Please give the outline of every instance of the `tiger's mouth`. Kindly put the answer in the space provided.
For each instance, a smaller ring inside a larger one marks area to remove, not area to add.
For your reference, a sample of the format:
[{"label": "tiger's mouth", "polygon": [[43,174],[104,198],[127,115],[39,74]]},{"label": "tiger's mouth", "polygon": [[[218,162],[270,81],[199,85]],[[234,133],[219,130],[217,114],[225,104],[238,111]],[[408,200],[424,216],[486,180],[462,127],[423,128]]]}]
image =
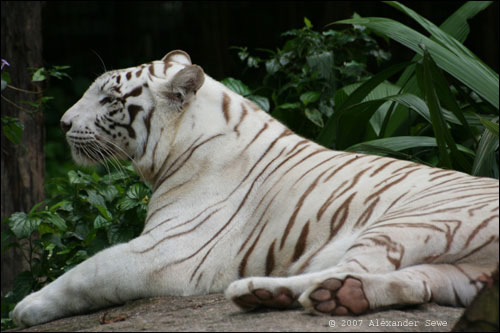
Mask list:
[{"label": "tiger's mouth", "polygon": [[73,158],[75,162],[81,165],[91,165],[103,162],[107,159],[115,158],[119,158],[117,155],[117,150],[114,145],[96,135],[83,137],[81,136],[67,135],[67,140],[71,149]]}]

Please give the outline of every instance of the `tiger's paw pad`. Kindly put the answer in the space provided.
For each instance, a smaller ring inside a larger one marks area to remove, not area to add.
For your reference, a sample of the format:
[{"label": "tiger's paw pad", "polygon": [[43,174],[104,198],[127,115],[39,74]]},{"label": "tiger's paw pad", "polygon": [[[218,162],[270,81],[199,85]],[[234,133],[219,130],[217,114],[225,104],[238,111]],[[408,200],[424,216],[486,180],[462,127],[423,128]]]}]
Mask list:
[{"label": "tiger's paw pad", "polygon": [[308,295],[313,307],[317,313],[331,315],[343,315],[360,314],[366,312],[369,308],[369,304],[363,291],[361,281],[354,278],[348,277],[343,281],[332,278],[326,280],[321,283],[319,287],[314,290]]},{"label": "tiger's paw pad", "polygon": [[232,298],[232,301],[241,308],[245,310],[251,310],[263,307],[268,308],[281,309],[285,309],[297,306],[296,298],[290,290],[286,288],[282,287],[277,289],[275,293],[265,289],[255,289],[250,293],[246,294],[236,297]]}]

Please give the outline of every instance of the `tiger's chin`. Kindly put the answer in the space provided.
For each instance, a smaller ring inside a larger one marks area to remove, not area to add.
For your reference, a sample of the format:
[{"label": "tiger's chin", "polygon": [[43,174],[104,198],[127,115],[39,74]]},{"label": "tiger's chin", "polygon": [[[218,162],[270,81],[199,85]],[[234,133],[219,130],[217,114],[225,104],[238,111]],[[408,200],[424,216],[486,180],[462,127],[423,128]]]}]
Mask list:
[{"label": "tiger's chin", "polygon": [[79,166],[87,167],[90,166],[95,166],[103,162],[103,160],[101,159],[95,159],[91,158],[86,155],[74,150],[72,150],[72,157],[74,162]]}]

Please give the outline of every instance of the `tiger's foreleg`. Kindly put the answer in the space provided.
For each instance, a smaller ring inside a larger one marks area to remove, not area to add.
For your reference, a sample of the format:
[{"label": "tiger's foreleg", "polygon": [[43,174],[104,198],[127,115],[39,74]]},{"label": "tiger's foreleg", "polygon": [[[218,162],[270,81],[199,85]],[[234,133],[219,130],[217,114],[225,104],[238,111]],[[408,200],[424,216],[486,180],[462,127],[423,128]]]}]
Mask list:
[{"label": "tiger's foreleg", "polygon": [[104,250],[83,262],[37,292],[33,293],[22,300],[15,308],[13,312],[13,319],[19,326],[31,326],[50,321],[54,319],[124,302],[141,297],[146,297],[150,295],[154,286],[148,285],[148,271],[145,258],[138,255],[132,249],[131,243],[123,243]]}]

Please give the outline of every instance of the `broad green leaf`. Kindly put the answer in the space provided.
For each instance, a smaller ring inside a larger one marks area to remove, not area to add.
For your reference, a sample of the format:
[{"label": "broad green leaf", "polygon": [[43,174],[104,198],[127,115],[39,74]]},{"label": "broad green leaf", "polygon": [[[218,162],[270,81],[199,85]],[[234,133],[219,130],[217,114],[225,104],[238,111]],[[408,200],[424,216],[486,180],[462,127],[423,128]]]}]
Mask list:
[{"label": "broad green leaf", "polygon": [[445,32],[452,36],[457,40],[462,43],[465,41],[470,31],[470,28],[467,20],[471,19],[483,10],[493,3],[493,1],[468,1],[449,17],[439,26]]},{"label": "broad green leaf", "polygon": [[306,17],[304,17],[304,21],[305,25],[308,29],[311,29],[313,26],[310,20]]},{"label": "broad green leaf", "polygon": [[[396,64],[382,71],[363,83],[363,84],[352,93],[344,99],[340,105],[336,101],[337,107],[332,117],[329,118],[324,127],[316,139],[318,143],[326,147],[331,147],[334,142],[338,139],[337,129],[339,125],[339,120],[343,113],[342,111],[355,104],[359,103],[373,90],[379,85],[395,74],[401,71],[409,65],[409,61],[404,63]],[[371,114],[376,111],[376,108]]]},{"label": "broad green leaf", "polygon": [[422,73],[422,77],[418,79],[421,84],[422,82],[424,96],[430,112],[431,120],[439,151],[440,161],[445,168],[452,168],[452,164],[451,157],[447,149],[447,139],[448,129],[441,113],[441,108],[438,97],[433,85],[433,79],[431,71],[435,68],[432,67],[432,61],[429,56],[424,56],[424,62],[422,71],[416,74]]},{"label": "broad green leaf", "polygon": [[20,122],[19,118],[14,117],[2,116],[2,131],[6,138],[14,144],[16,145],[20,143],[21,141],[24,128],[24,124]]},{"label": "broad green leaf", "polygon": [[337,130],[336,149],[342,150],[356,143],[361,141],[369,128],[369,121],[373,115],[386,101],[383,99],[365,102],[350,106],[349,108],[338,111],[332,117],[338,117],[339,121],[339,125]]},{"label": "broad green leaf", "polygon": [[276,109],[297,109],[302,107],[302,104],[298,102],[294,102],[296,103],[284,103],[276,107]]},{"label": "broad green leaf", "polygon": [[[440,25],[440,28],[454,38],[463,43],[466,39],[470,30],[467,20],[471,19],[478,13],[487,7],[492,2],[476,1],[470,1],[466,3],[446,19],[444,23]],[[404,87],[404,92],[418,95],[419,93],[417,85],[414,66],[411,66],[406,69],[397,82],[397,85]],[[384,133],[390,137],[404,122],[407,118],[407,113],[398,106],[388,121],[387,129]],[[411,61],[418,62],[422,57],[417,53]],[[457,118],[451,115],[456,124],[460,124]],[[470,119],[466,119],[470,126],[474,126]],[[434,36],[431,36],[431,39],[435,40]],[[445,117],[447,117],[447,110],[445,113]],[[475,119],[472,120],[474,123]]]},{"label": "broad green leaf", "polygon": [[50,212],[44,216],[44,219],[50,224],[56,227],[59,231],[63,232],[67,230],[67,226],[65,220],[60,217],[57,213],[53,212]]},{"label": "broad green leaf", "polygon": [[495,153],[499,146],[499,142],[498,138],[492,132],[487,129],[485,129],[482,136],[477,148],[476,153],[476,157],[473,164],[471,174],[477,176],[485,176],[490,177],[494,176],[498,177],[498,166],[496,163]]},{"label": "broad green leaf", "polygon": [[88,202],[93,206],[98,209],[101,214],[108,220],[112,220],[112,216],[111,212],[107,209],[104,197],[93,190],[87,190],[88,196]]},{"label": "broad green leaf", "polygon": [[113,223],[100,215],[98,215],[95,219],[93,225],[95,229],[104,228],[106,228],[112,224]]},{"label": "broad green leaf", "polygon": [[120,199],[117,204],[117,209],[119,209],[121,211],[126,211],[131,209],[139,205],[139,201],[132,199],[127,196]]},{"label": "broad green leaf", "polygon": [[127,196],[132,199],[139,201],[141,201],[144,197],[148,195],[148,191],[146,187],[142,184],[138,183],[131,186],[130,187],[127,192]]},{"label": "broad green leaf", "polygon": [[[438,66],[470,88],[494,106],[498,111],[499,103],[499,88],[498,75],[474,56],[464,47],[458,47],[459,42],[447,44],[447,48],[401,23],[385,18],[359,18],[339,21],[335,24],[356,24],[363,25],[378,33],[388,37],[402,44],[417,53],[423,56],[423,51],[420,45],[424,44]],[[449,50],[453,48],[453,52]]]},{"label": "broad green leaf", "polygon": [[306,108],[305,110],[305,114],[308,119],[312,122],[319,127],[323,127],[324,126],[321,112],[317,109],[316,108],[310,109],[311,108]]},{"label": "broad green leaf", "polygon": [[300,96],[300,98],[301,102],[306,106],[317,101],[321,95],[321,93],[316,91],[309,91],[304,93]]},{"label": "broad green leaf", "polygon": [[100,194],[104,197],[107,202],[111,202],[112,201],[119,195],[119,191],[117,189],[115,185],[111,184],[109,185],[100,185],[95,187],[97,187]]},{"label": "broad green leaf", "polygon": [[[402,136],[398,137],[385,138],[363,142],[352,146],[346,149],[346,151],[357,152],[361,152],[360,149],[367,145],[376,147],[389,149],[393,151],[401,151],[406,149],[426,147],[437,147],[437,143],[435,137],[413,136]],[[459,150],[472,156],[476,155],[473,151],[463,146],[458,145]]]},{"label": "broad green leaf", "polygon": [[25,238],[31,235],[42,222],[42,219],[38,217],[33,217],[26,214],[22,212],[18,212],[13,214],[9,218],[9,226],[10,228],[18,238]]},{"label": "broad green leaf", "polygon": [[79,171],[76,171],[72,170],[67,173],[70,184],[79,184],[86,185],[90,184],[93,180],[90,176]]},{"label": "broad green leaf", "polygon": [[45,68],[42,67],[35,71],[35,72],[32,77],[32,81],[35,82],[43,81],[47,78],[45,74]]},{"label": "broad green leaf", "polygon": [[249,87],[242,82],[242,81],[235,79],[231,77],[229,77],[225,79],[220,82],[233,91],[240,95],[245,96],[249,95],[252,93]]},{"label": "broad green leaf", "polygon": [[[363,100],[363,102],[375,100],[398,94],[401,90],[401,88],[387,81],[384,81],[371,91]],[[370,120],[370,124],[377,135],[379,135],[383,122],[385,118],[390,105],[390,103],[384,103],[375,113]],[[337,105],[342,104],[342,100],[349,94],[350,94],[359,87],[362,83],[355,83],[339,89],[335,95],[335,100]]]},{"label": "broad green leaf", "polygon": [[73,211],[73,207],[72,202],[71,202],[67,200],[63,200],[51,206],[49,210],[52,212],[54,212],[58,210],[68,211],[69,212]]},{"label": "broad green leaf", "polygon": [[122,228],[118,225],[112,225],[107,231],[108,240],[110,244],[114,244],[123,243],[129,241],[133,236],[133,231]]},{"label": "broad green leaf", "polygon": [[328,80],[332,85],[335,82],[333,81],[335,73],[334,70],[334,56],[332,51],[327,51],[320,53],[311,55],[306,58],[307,63],[311,69],[312,72],[317,72],[319,77]]},{"label": "broad green leaf", "polygon": [[[466,158],[458,151],[457,147],[442,113],[440,102],[438,98],[438,91],[443,92],[449,89],[441,71],[437,66],[430,54],[424,48],[423,69],[423,83],[425,86],[424,91],[425,99],[430,111],[432,124],[440,152],[440,157],[445,166],[452,166],[451,161],[447,158],[452,157],[456,165],[461,167],[463,171],[470,172],[472,166]],[[450,151],[450,156],[448,152],[444,153],[443,149],[443,145],[448,147]],[[467,127],[471,136],[473,132]],[[458,105],[455,107],[458,109]],[[459,109],[457,112],[461,112]],[[464,120],[466,119],[462,116]]]},{"label": "broad green leaf", "polygon": [[487,129],[498,138],[499,138],[499,124],[488,120],[484,118],[480,117],[479,117],[481,122],[486,128]]},{"label": "broad green leaf", "polygon": [[258,105],[261,109],[267,112],[271,111],[270,110],[270,104],[268,98],[267,98],[263,96],[254,95],[250,95],[246,97],[246,98],[252,101]]}]

